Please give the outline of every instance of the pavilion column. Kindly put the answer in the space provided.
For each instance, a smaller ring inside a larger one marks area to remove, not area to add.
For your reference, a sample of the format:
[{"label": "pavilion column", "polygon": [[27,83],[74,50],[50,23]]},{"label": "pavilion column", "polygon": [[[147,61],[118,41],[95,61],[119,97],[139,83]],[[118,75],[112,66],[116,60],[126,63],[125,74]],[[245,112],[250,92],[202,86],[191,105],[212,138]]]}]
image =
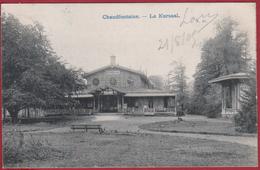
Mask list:
[{"label": "pavilion column", "polygon": [[241,98],[240,93],[241,88],[241,84],[239,82],[237,85],[237,101],[238,99],[237,104],[237,109],[240,110],[241,108],[240,102]]},{"label": "pavilion column", "polygon": [[224,84],[222,84],[222,114],[225,114],[226,104],[226,88]]},{"label": "pavilion column", "polygon": [[174,103],[175,109],[174,107],[175,111],[175,114],[177,114],[177,104],[176,95],[174,98]]}]

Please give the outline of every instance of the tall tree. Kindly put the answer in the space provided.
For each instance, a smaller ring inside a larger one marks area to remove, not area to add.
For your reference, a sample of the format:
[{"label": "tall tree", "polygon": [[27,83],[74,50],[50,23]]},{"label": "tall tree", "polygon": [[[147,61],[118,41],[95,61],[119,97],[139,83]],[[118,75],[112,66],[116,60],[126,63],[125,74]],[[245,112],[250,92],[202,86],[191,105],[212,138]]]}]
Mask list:
[{"label": "tall tree", "polygon": [[187,92],[187,78],[185,74],[185,66],[182,64],[184,63],[174,61],[170,64],[173,66],[173,70],[170,71],[168,75],[168,88],[172,91],[177,94],[177,98],[176,99],[178,106],[178,107],[177,111],[183,113],[184,113],[185,106],[187,102],[188,93]]},{"label": "tall tree", "polygon": [[43,27],[38,23],[31,25],[23,25],[13,15],[7,14],[3,14],[2,19],[3,52],[3,105],[5,109],[7,109],[11,116],[14,123],[17,121],[18,112],[22,109],[30,107],[46,107],[52,104],[63,103],[69,98],[64,98],[77,87],[78,88],[82,85],[81,80],[78,79],[76,70],[66,69],[64,65],[59,61],[44,33]]},{"label": "tall tree", "polygon": [[153,84],[156,89],[163,89],[164,87],[164,81],[162,76],[158,75],[153,75],[149,76],[149,78]]},{"label": "tall tree", "polygon": [[211,113],[210,117],[217,116],[217,113],[220,113],[221,105],[221,101],[215,99],[220,99],[220,88],[215,85],[209,85],[208,81],[214,78],[225,75],[239,72],[246,71],[247,67],[247,60],[249,59],[248,50],[248,42],[247,33],[239,32],[237,29],[238,24],[230,18],[225,18],[220,22],[216,26],[217,33],[215,37],[210,39],[205,42],[202,48],[201,61],[197,66],[196,72],[194,75],[194,91],[192,99],[192,103],[193,107],[191,107],[190,113],[199,114],[207,114]]}]

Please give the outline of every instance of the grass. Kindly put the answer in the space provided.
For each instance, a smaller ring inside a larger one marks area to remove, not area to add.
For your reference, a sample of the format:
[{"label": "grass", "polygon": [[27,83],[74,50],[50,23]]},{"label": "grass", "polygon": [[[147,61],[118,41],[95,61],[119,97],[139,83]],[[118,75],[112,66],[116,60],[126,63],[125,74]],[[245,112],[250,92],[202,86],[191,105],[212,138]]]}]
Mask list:
[{"label": "grass", "polygon": [[[6,167],[127,167],[146,166],[150,167],[157,166],[255,166],[257,163],[257,148],[233,143],[223,142],[183,137],[159,135],[137,134],[105,134],[101,135],[94,131],[86,133],[82,131],[75,131],[77,132],[59,133],[40,133],[32,135],[35,137],[40,137],[43,139],[48,141],[53,148],[64,152],[64,157],[48,157],[42,160],[23,160],[21,163],[5,164]],[[28,135],[25,135],[25,142],[29,139]]]},{"label": "grass", "polygon": [[68,117],[64,120],[61,116],[61,119],[57,121],[49,122],[39,122],[27,124],[22,124],[22,123],[14,125],[10,123],[7,123],[3,124],[3,131],[6,132],[11,131],[15,129],[23,132],[34,131],[48,130],[50,129],[62,127],[69,126],[73,123],[75,122],[79,122],[84,121],[82,122],[90,121],[92,118],[92,116],[71,116],[69,117]]},{"label": "grass", "polygon": [[236,131],[236,128],[233,122],[229,121],[218,121],[198,120],[185,120],[185,117],[183,121],[173,120],[175,121],[166,121],[151,123],[145,124],[140,126],[140,128],[147,130],[153,131],[174,132],[194,133],[207,134],[211,134],[228,135],[233,136],[250,135],[248,134],[244,134]]},{"label": "grass", "polygon": [[25,139],[25,134],[19,131],[8,131],[10,132],[5,132],[3,136],[3,159],[6,164],[11,164],[20,163],[25,161],[36,160],[40,160],[49,159],[56,156],[58,157],[62,157],[63,156],[63,152],[54,148],[50,145],[46,139],[42,141],[41,136],[39,136],[27,135],[26,140]]}]

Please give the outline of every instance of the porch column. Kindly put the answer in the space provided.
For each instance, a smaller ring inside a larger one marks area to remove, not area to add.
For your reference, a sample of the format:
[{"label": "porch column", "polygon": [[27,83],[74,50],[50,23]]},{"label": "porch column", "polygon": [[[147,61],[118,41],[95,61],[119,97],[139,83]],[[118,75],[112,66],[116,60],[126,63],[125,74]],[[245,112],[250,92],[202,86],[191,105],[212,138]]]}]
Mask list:
[{"label": "porch column", "polygon": [[95,96],[93,94],[93,112],[95,112]]},{"label": "porch column", "polygon": [[121,96],[117,95],[117,111],[120,112],[120,102],[119,97]]},{"label": "porch column", "polygon": [[98,102],[97,100],[98,104],[97,102],[98,107],[97,111],[100,112],[100,95],[98,95]]},{"label": "porch column", "polygon": [[121,103],[122,112],[124,112],[124,96],[121,96],[121,100],[122,104]]}]

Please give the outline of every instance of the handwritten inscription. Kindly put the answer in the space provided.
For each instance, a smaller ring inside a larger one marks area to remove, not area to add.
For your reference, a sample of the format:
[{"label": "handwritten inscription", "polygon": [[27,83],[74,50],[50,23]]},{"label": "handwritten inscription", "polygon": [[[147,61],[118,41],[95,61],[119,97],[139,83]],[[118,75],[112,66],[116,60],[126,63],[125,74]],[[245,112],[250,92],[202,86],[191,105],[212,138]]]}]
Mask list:
[{"label": "handwritten inscription", "polygon": [[206,13],[208,14],[200,14],[196,17],[197,16],[192,16],[190,12],[189,13],[189,8],[186,8],[180,22],[179,27],[182,28],[186,25],[190,25],[192,27],[196,27],[190,31],[183,31],[182,33],[178,34],[172,33],[170,37],[166,38],[159,39],[159,43],[158,48],[159,51],[165,50],[166,51],[171,51],[169,52],[173,53],[174,46],[175,47],[187,45],[191,45],[192,48],[197,47],[201,47],[202,43],[203,42],[199,41],[198,34],[204,29],[217,18],[218,14],[214,13],[215,14]]},{"label": "handwritten inscription", "polygon": [[205,14],[201,14],[197,17],[193,16],[189,17],[189,13],[190,15],[192,14],[190,13],[189,12],[189,8],[186,8],[182,19],[180,25],[181,28],[184,24],[188,25],[186,24],[203,24],[203,26],[197,30],[199,32],[203,30],[205,28],[212,22],[217,18],[218,14],[214,13],[214,14],[209,13]]},{"label": "handwritten inscription", "polygon": [[198,33],[197,32],[196,30],[193,30],[193,32],[184,32],[180,34],[172,34],[170,38],[159,39],[159,43],[158,50],[168,50],[172,53],[173,53],[174,47],[182,46],[187,45],[191,45],[192,48],[196,47],[200,47],[201,46],[201,42],[197,40],[198,39],[194,36]]}]

